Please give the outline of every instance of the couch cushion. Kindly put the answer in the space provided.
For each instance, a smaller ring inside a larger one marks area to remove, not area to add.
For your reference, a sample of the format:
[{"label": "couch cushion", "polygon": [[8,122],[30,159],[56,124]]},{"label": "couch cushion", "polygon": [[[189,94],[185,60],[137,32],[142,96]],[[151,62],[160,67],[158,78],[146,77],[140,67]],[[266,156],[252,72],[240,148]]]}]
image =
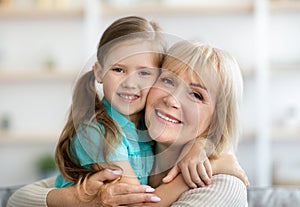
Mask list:
[{"label": "couch cushion", "polygon": [[249,207],[299,207],[300,205],[300,188],[290,187],[269,187],[263,188],[253,187],[249,187],[248,190],[248,201]]},{"label": "couch cushion", "polygon": [[5,207],[8,199],[10,195],[14,192],[19,188],[22,186],[13,186],[11,187],[1,187],[0,190],[0,207]]}]

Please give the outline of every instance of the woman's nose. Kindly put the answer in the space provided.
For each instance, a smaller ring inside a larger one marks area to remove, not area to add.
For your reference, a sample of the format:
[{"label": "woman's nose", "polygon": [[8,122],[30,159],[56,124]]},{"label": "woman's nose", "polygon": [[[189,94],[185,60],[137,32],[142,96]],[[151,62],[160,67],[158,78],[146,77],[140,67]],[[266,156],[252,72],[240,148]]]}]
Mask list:
[{"label": "woman's nose", "polygon": [[180,103],[178,97],[176,97],[176,96],[172,94],[169,94],[164,97],[163,98],[163,102],[169,107],[175,108],[176,109],[180,108]]}]

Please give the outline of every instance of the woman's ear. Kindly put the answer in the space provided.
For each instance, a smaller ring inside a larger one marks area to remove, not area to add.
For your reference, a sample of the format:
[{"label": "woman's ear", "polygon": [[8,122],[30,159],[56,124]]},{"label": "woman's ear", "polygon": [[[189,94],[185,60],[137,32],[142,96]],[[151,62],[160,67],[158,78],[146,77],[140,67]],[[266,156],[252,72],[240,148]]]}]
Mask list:
[{"label": "woman's ear", "polygon": [[102,68],[98,61],[93,65],[93,69],[95,77],[98,83],[102,83],[102,73],[103,75],[102,70]]}]

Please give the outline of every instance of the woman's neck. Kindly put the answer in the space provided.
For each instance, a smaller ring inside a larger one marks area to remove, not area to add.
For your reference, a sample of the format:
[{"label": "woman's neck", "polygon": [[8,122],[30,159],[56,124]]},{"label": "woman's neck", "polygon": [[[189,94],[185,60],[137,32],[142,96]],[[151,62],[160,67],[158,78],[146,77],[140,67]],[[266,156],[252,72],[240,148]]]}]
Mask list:
[{"label": "woman's neck", "polygon": [[156,143],[155,150],[155,167],[156,171],[158,171],[162,172],[170,170],[175,164],[176,162],[177,161],[182,149],[182,147],[175,146],[171,145],[165,145],[160,143]]}]

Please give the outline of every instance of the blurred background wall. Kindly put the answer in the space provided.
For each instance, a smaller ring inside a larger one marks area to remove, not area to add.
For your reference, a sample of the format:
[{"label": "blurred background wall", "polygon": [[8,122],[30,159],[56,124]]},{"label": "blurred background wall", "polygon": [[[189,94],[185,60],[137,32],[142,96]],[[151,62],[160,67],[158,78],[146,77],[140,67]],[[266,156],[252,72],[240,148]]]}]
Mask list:
[{"label": "blurred background wall", "polygon": [[300,95],[298,91],[300,84],[300,0],[294,0],[163,0],[84,0],[0,0],[0,167],[0,186],[5,186],[29,183],[49,175],[53,168],[52,159],[56,142],[63,127],[71,100],[72,88],[75,80],[83,69],[90,69],[100,36],[106,27],[118,18],[127,15],[140,15],[158,22],[166,32],[187,39],[198,39],[228,51],[236,57],[243,71],[244,85],[244,95],[241,120],[242,132],[237,152],[240,163],[246,171],[252,185],[262,186],[277,185],[300,185]]}]

